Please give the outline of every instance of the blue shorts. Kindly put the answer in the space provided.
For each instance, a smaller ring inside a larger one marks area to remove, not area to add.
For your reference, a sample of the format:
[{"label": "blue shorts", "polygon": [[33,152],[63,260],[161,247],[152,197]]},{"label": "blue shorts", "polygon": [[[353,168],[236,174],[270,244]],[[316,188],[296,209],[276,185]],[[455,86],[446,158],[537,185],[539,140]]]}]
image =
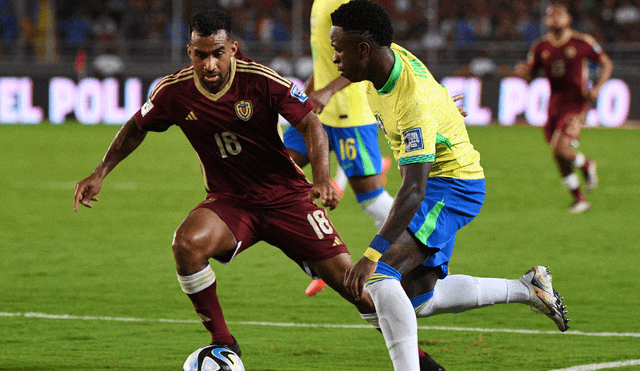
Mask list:
[{"label": "blue shorts", "polygon": [[441,267],[442,272],[441,279],[448,275],[448,263],[451,257],[457,231],[474,219],[479,212],[483,204],[486,192],[484,179],[476,180],[467,180],[439,177],[428,178],[426,194],[420,208],[414,216],[408,228],[415,237],[427,247],[440,250],[422,264],[428,267]]},{"label": "blue shorts", "polygon": [[[335,152],[339,163],[347,177],[358,176],[369,176],[382,173],[382,158],[378,138],[378,126],[374,124],[361,126],[340,128],[323,125],[329,140],[330,150]],[[302,136],[293,126],[288,126],[284,134],[284,143],[286,148],[292,149],[308,158],[308,155],[305,142]]]}]

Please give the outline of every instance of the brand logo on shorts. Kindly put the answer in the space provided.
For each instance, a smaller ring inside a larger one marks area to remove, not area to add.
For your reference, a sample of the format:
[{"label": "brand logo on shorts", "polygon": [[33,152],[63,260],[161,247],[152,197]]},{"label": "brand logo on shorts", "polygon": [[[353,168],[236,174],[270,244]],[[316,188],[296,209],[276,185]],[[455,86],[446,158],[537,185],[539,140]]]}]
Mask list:
[{"label": "brand logo on shorts", "polygon": [[235,110],[237,115],[241,120],[246,121],[250,119],[253,113],[251,101],[246,100],[242,100],[235,103]]},{"label": "brand logo on shorts", "polygon": [[424,144],[422,136],[422,128],[418,127],[419,128],[414,128],[403,132],[403,137],[405,144],[405,151],[408,152],[424,149]]}]

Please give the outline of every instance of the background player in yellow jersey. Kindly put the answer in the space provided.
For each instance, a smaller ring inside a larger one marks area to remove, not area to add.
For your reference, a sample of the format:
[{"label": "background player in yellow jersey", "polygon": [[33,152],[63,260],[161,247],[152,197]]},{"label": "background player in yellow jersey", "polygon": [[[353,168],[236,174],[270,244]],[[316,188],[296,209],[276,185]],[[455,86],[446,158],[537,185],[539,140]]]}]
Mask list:
[{"label": "background player in yellow jersey", "polygon": [[[334,151],[340,165],[333,185],[341,193],[344,189],[347,179],[355,194],[357,202],[374,221],[377,228],[382,226],[389,212],[393,199],[385,189],[383,180],[384,160],[387,170],[390,165],[390,158],[382,158],[378,141],[378,130],[375,119],[368,106],[365,93],[366,89],[363,83],[354,84],[340,75],[332,61],[333,49],[330,44],[329,33],[331,26],[330,14],[348,0],[323,0],[314,1],[311,12],[310,39],[314,68],[313,74],[305,86],[305,93],[316,105],[315,112],[323,124],[330,142],[330,149]],[[302,167],[309,163],[305,141],[295,128],[289,126],[284,135],[284,142],[293,160]],[[312,281],[305,293],[311,297],[326,286],[321,279]]]},{"label": "background player in yellow jersey", "polygon": [[331,44],[335,50],[333,59],[342,75],[353,82],[366,81],[369,104],[393,151],[400,168],[403,180],[388,217],[362,258],[346,272],[345,286],[357,298],[363,295],[364,285],[374,301],[379,321],[395,370],[415,371],[421,368],[417,346],[417,316],[423,317],[446,312],[457,312],[497,303],[523,303],[531,305],[551,318],[562,332],[566,330],[568,320],[559,295],[553,289],[550,275],[545,267],[535,266],[520,278],[512,280],[449,275],[448,267],[457,231],[472,220],[479,212],[485,197],[485,182],[479,154],[470,143],[463,119],[445,88],[436,82],[423,63],[405,49],[392,43],[393,31],[390,18],[378,4],[365,0],[354,0],[340,6],[332,15]]}]

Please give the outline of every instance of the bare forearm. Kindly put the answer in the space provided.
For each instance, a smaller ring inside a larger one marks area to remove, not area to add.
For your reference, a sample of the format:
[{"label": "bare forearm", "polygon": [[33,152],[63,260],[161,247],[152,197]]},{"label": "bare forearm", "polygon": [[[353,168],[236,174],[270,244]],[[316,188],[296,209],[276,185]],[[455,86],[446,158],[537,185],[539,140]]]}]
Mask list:
[{"label": "bare forearm", "polygon": [[396,241],[407,227],[408,227],[413,217],[419,208],[424,197],[424,193],[418,194],[415,189],[410,191],[404,191],[400,190],[395,197],[391,210],[384,224],[377,234],[380,235],[389,241]]},{"label": "bare forearm", "polygon": [[305,140],[309,161],[312,167],[313,179],[314,183],[325,182],[330,182],[329,145],[327,134],[319,120],[313,112],[309,112],[296,127]]},{"label": "bare forearm", "polygon": [[613,70],[613,63],[611,59],[604,54],[600,61],[600,72],[598,81],[596,85],[598,89],[602,87],[611,77]]},{"label": "bare forearm", "polygon": [[304,93],[307,95],[308,95],[315,90],[314,87],[314,82],[313,73],[307,80],[305,83],[304,89]]},{"label": "bare forearm", "polygon": [[[431,166],[431,163],[407,165],[401,167],[403,178],[403,182],[398,192],[394,198],[393,204],[388,217],[378,234],[382,236],[389,241],[393,242],[398,238],[409,225],[415,214],[418,210],[425,196],[427,181]],[[408,171],[407,167],[414,167]]]},{"label": "bare forearm", "polygon": [[310,164],[311,164],[314,183],[323,182],[330,182],[329,148],[327,135],[322,126],[315,127],[308,133],[308,137],[305,137]]},{"label": "bare forearm", "polygon": [[120,130],[110,145],[102,161],[94,171],[94,173],[102,179],[120,162],[135,150],[142,142],[145,138],[147,132],[140,129],[133,116]]},{"label": "bare forearm", "polygon": [[351,81],[342,76],[338,76],[338,77],[330,82],[324,89],[328,89],[330,91],[332,95],[336,92],[342,89],[351,84]]}]

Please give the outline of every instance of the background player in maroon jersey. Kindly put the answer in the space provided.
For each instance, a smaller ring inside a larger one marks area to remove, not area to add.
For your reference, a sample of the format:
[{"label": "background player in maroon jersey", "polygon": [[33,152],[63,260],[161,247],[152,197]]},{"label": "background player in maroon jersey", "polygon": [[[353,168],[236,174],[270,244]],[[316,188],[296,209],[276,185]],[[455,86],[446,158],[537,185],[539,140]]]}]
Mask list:
[{"label": "background player in maroon jersey", "polygon": [[[530,80],[538,70],[542,69],[550,82],[551,92],[548,107],[548,120],[544,129],[545,137],[551,148],[566,187],[573,195],[574,201],[569,210],[573,213],[579,213],[589,210],[590,206],[580,189],[580,181],[573,169],[578,168],[582,170],[587,190],[594,190],[598,182],[595,160],[586,158],[582,153],[576,150],[581,128],[585,124],[587,112],[591,103],[596,101],[601,87],[610,78],[613,68],[612,61],[603,51],[599,44],[590,36],[571,29],[572,18],[566,4],[561,1],[553,1],[548,7],[545,21],[550,31],[534,45],[529,53],[528,62],[520,62],[516,67],[516,75]],[[601,66],[598,81],[589,89],[588,84],[588,59],[595,61]]]},{"label": "background player in maroon jersey", "polygon": [[[263,240],[277,247],[309,273],[315,273],[345,298],[355,304],[361,313],[375,316],[375,309],[369,296],[357,302],[343,288],[344,273],[353,263],[346,247],[328,219],[324,208],[317,206],[318,199],[324,206],[334,208],[339,202],[338,194],[330,184],[329,151],[326,132],[312,110],[313,105],[299,88],[270,69],[239,54],[237,42],[230,37],[230,22],[224,12],[209,10],[196,15],[190,23],[188,52],[193,64],[161,80],[141,109],[126,123],[115,137],[102,161],[91,175],[77,184],[74,199],[74,211],[81,205],[91,208],[107,174],[141,144],[149,131],[166,131],[172,124],[180,127],[198,154],[204,175],[207,199],[192,211],[175,231],[173,248],[179,282],[183,291],[188,295],[204,325],[211,333],[213,343],[227,346],[240,355],[240,348],[227,328],[217,296],[215,275],[209,264],[210,257],[225,263],[258,241]],[[278,113],[284,116],[303,136],[306,142],[314,180],[313,184],[309,183],[304,174],[292,161],[281,139]]]}]

